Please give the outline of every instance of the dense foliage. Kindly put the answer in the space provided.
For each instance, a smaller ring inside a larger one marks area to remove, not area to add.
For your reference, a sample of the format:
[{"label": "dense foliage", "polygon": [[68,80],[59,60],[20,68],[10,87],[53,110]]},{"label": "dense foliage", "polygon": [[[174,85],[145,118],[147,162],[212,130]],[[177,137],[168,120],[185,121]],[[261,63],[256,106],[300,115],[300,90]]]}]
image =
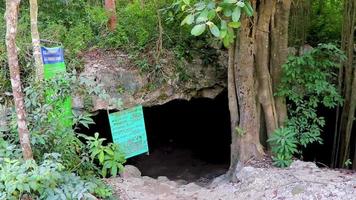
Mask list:
[{"label": "dense foliage", "polygon": [[294,154],[297,153],[301,154],[302,149],[315,142],[322,143],[321,133],[325,125],[325,121],[324,117],[318,114],[318,109],[323,108],[334,108],[342,103],[342,98],[337,88],[336,84],[337,76],[335,72],[340,66],[341,62],[346,59],[344,54],[336,46],[329,44],[321,44],[318,48],[312,49],[300,56],[291,56],[283,67],[283,76],[278,95],[286,97],[289,103],[289,118],[286,124],[286,127],[276,131],[273,137],[268,140],[272,146],[272,150],[276,155],[275,159],[276,165],[284,167],[289,165]]}]

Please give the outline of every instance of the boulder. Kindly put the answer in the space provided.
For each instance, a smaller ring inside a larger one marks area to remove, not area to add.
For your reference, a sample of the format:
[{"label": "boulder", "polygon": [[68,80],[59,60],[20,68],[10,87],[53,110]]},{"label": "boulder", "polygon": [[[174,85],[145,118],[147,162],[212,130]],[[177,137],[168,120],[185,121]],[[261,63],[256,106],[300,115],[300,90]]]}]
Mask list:
[{"label": "boulder", "polygon": [[120,176],[125,179],[130,178],[137,178],[141,177],[141,173],[139,169],[132,165],[126,165],[123,171],[121,173],[120,171]]}]

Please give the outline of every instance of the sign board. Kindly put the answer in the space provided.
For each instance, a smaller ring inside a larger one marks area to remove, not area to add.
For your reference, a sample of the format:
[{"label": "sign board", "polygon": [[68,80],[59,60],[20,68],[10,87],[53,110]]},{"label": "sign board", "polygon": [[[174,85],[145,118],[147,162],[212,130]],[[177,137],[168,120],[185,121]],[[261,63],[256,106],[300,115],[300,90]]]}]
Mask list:
[{"label": "sign board", "polygon": [[[55,47],[51,48],[45,47],[41,47],[42,60],[44,65],[44,78],[48,80],[49,79],[55,77],[57,74],[66,72],[66,67],[64,61],[64,52],[63,47]],[[56,108],[53,114],[52,118],[57,118],[61,119],[62,124],[67,127],[71,127],[73,123],[72,122],[72,106],[71,97],[67,97],[67,98],[54,103],[55,108]],[[51,90],[48,91],[48,96],[51,96]],[[47,100],[50,104],[52,100],[50,98]]]},{"label": "sign board", "polygon": [[41,47],[42,61],[43,59],[44,69],[44,75],[45,79],[49,79],[53,77],[57,74],[59,73],[66,72],[66,69],[64,61],[64,52],[62,47],[46,48],[48,47]]},{"label": "sign board", "polygon": [[113,141],[114,143],[118,144],[120,149],[122,150],[125,155],[125,158],[129,158],[138,155],[148,152],[148,145],[142,106],[138,106],[122,111],[109,114],[109,119]]}]

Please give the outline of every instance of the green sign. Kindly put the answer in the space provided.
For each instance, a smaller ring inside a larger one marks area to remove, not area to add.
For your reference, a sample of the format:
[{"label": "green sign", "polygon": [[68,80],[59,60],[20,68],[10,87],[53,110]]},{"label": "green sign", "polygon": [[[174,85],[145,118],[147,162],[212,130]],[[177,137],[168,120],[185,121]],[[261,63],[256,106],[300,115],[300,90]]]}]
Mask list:
[{"label": "green sign", "polygon": [[[65,73],[66,71],[66,67],[64,61],[64,52],[62,47],[52,47],[54,48],[41,47],[42,61],[43,59],[44,69],[44,77],[45,79],[49,79],[54,77],[60,73]],[[66,97],[68,98],[56,102],[52,102],[50,101],[54,101],[49,98],[48,97],[48,102],[54,104],[55,109],[50,117],[56,119],[61,119],[62,125],[66,127],[71,127],[73,123],[72,120],[72,106],[71,97]],[[53,95],[53,91],[49,90],[48,92],[48,96],[51,96],[51,92]]]},{"label": "green sign", "polygon": [[112,136],[114,143],[118,144],[120,149],[124,152],[125,158],[129,158],[138,155],[148,152],[148,145],[144,119],[142,106],[138,106],[126,110],[114,113],[109,114],[109,119],[111,130]]}]

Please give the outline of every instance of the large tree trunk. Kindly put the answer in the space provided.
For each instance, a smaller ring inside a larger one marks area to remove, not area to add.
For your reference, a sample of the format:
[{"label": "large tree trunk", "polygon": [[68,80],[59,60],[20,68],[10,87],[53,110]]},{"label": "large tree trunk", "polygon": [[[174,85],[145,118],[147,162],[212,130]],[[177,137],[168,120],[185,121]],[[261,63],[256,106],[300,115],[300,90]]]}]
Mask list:
[{"label": "large tree trunk", "polygon": [[30,0],[30,8],[31,28],[32,41],[33,49],[33,56],[35,61],[36,71],[36,79],[39,80],[43,80],[44,78],[44,66],[42,61],[40,45],[40,38],[38,28],[38,22],[37,24],[38,18],[38,7],[37,0]]},{"label": "large tree trunk", "polygon": [[116,9],[115,0],[105,0],[105,8],[109,15],[108,27],[110,31],[115,31],[116,27],[117,19],[116,13]]},{"label": "large tree trunk", "polygon": [[5,13],[6,21],[6,42],[8,61],[10,72],[11,83],[12,87],[17,117],[17,121],[19,136],[20,141],[22,149],[24,159],[33,159],[30,141],[30,136],[26,120],[26,115],[23,95],[21,87],[20,72],[16,43],[17,25],[18,16],[20,0],[6,0],[6,15]]},{"label": "large tree trunk", "polygon": [[[283,125],[287,115],[285,102],[284,98],[278,98],[278,101],[275,100],[274,93],[277,89],[281,78],[281,68],[287,57],[288,35],[288,21],[290,1],[278,1],[260,0],[252,2],[256,12],[254,18],[242,17],[239,38],[235,46],[235,50],[229,49],[229,79],[228,83],[229,95],[229,102],[232,132],[231,161],[229,175],[233,174],[243,166],[245,162],[252,158],[261,158],[264,152],[260,142],[261,123],[260,108],[262,106],[264,117],[263,117],[269,137],[275,129]],[[233,59],[234,67],[230,67]],[[231,81],[234,77],[234,83]],[[238,104],[236,104],[236,95]],[[277,29],[272,31],[271,28]]]},{"label": "large tree trunk", "polygon": [[237,93],[240,117],[237,136],[237,145],[239,152],[239,161],[244,162],[253,157],[260,158],[263,154],[263,150],[259,140],[260,126],[260,117],[258,114],[257,89],[256,79],[255,56],[255,40],[256,28],[255,24],[251,24],[251,19],[243,16],[240,33],[238,53],[235,64],[236,75],[235,80],[237,87]]}]

